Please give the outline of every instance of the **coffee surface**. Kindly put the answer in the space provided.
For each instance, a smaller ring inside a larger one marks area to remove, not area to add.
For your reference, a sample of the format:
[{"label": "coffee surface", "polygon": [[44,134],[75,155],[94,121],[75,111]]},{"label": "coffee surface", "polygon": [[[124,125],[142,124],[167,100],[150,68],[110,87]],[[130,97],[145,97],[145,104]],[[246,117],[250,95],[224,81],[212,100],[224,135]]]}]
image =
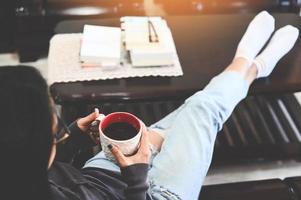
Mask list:
[{"label": "coffee surface", "polygon": [[121,122],[117,122],[115,123],[109,124],[103,131],[106,136],[112,139],[117,140],[127,140],[133,138],[138,132],[136,128],[130,124],[129,123]]}]

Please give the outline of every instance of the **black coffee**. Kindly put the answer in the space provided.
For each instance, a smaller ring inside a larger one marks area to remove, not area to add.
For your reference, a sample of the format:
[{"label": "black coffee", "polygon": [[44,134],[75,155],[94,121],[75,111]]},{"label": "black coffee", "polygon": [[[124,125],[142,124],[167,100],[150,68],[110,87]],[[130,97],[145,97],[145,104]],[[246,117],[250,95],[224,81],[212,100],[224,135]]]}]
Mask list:
[{"label": "black coffee", "polygon": [[138,132],[136,128],[130,124],[129,123],[121,122],[117,122],[115,123],[109,124],[103,131],[106,136],[112,139],[117,140],[125,140],[133,138]]}]

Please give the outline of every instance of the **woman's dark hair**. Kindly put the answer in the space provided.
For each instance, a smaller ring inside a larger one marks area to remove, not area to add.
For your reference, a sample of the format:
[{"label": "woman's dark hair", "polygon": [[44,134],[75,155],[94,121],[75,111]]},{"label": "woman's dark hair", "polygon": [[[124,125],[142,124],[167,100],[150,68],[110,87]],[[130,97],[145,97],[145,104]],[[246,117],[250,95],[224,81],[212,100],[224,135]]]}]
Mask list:
[{"label": "woman's dark hair", "polygon": [[47,173],[48,162],[50,155],[53,140],[52,133],[52,124],[53,116],[49,96],[47,83],[35,68],[24,66],[4,66],[0,68],[0,160],[0,183],[1,199],[6,196],[6,199],[50,199],[50,194]]}]

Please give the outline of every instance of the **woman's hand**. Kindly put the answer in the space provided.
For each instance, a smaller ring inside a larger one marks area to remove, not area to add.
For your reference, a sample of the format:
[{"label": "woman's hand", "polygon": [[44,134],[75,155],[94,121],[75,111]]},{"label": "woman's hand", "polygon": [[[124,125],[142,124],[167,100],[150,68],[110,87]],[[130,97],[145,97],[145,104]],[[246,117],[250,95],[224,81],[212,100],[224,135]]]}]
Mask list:
[{"label": "woman's hand", "polygon": [[149,142],[148,133],[146,130],[145,126],[143,124],[142,135],[140,141],[140,146],[136,154],[126,157],[128,156],[123,155],[123,154],[118,148],[118,147],[112,145],[108,145],[112,153],[116,159],[120,167],[123,168],[127,167],[134,164],[142,163],[149,164],[149,161],[151,156],[151,152],[149,146]]},{"label": "woman's hand", "polygon": [[[99,143],[99,138],[98,123],[96,122],[94,122],[99,115],[99,110],[96,108],[94,112],[87,116],[79,119],[77,121],[77,125],[81,131],[88,134],[95,143]],[[93,125],[91,126],[92,123],[96,123],[96,125]]]}]

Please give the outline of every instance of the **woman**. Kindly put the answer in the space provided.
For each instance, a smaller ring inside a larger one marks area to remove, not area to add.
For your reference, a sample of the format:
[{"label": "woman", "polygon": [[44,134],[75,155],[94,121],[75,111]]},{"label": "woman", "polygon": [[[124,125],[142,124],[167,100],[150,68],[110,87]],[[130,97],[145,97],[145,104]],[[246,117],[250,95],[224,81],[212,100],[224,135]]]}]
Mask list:
[{"label": "woman", "polygon": [[[249,86],[256,78],[269,76],[276,64],[293,46],[298,36],[299,30],[291,26],[287,26],[277,31],[261,54],[257,55],[270,37],[274,29],[274,18],[266,12],[262,12],[253,19],[238,46],[237,51],[232,63],[227,67],[225,71],[213,79],[203,91],[198,92],[186,100],[182,106],[160,121],[143,131],[140,148],[136,154],[130,157],[125,157],[115,146],[109,145],[113,154],[118,162],[118,166],[105,158],[102,152],[98,154],[87,162],[82,170],[77,170],[67,163],[54,162],[56,151],[56,144],[64,139],[64,134],[57,133],[58,121],[47,91],[47,85],[38,72],[31,68],[25,67],[5,67],[0,69],[0,90],[2,95],[0,102],[0,143],[2,162],[1,167],[1,196],[10,199],[71,199],[117,199],[140,200],[146,199],[191,200],[198,199],[198,195],[210,164],[216,135],[237,104],[246,96]],[[90,145],[92,141],[88,134],[88,127],[99,113],[95,112],[84,118],[78,120],[70,126],[70,137],[65,140],[69,159],[80,149]],[[151,160],[149,144],[155,147]]]}]

